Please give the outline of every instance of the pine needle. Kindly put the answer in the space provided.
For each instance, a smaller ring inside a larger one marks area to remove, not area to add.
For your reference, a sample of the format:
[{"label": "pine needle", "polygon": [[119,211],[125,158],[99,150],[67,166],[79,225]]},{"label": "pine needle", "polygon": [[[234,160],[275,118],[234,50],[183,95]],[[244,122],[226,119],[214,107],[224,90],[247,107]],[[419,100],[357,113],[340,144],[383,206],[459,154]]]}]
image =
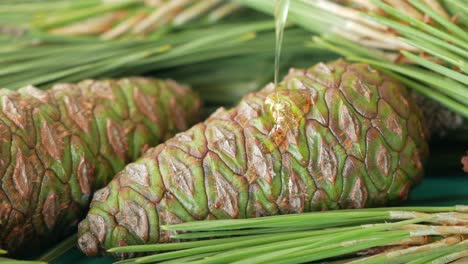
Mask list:
[{"label": "pine needle", "polygon": [[4,258],[0,257],[0,263],[5,264],[47,264],[47,262],[37,261],[19,260],[14,259],[10,258]]},{"label": "pine needle", "polygon": [[77,234],[74,234],[69,237],[55,246],[51,249],[38,258],[39,261],[43,261],[47,263],[49,263],[53,261],[61,256],[76,245],[77,238]]}]

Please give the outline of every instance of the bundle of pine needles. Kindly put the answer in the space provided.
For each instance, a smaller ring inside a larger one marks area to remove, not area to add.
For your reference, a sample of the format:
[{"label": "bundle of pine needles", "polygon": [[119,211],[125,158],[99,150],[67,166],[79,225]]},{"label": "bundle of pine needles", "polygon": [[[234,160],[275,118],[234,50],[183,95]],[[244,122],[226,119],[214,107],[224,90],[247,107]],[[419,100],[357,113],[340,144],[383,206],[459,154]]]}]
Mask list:
[{"label": "bundle of pine needles", "polygon": [[[355,61],[365,62],[388,72],[418,92],[439,102],[443,105],[465,117],[468,117],[468,79],[466,62],[468,55],[466,48],[468,44],[467,24],[468,4],[462,1],[444,1],[444,5],[437,1],[420,0],[398,1],[386,1],[378,0],[360,1],[300,0],[291,2],[290,13],[290,19],[299,25],[317,34],[321,34],[322,38],[314,38],[313,45],[335,51]],[[274,1],[264,0],[236,0],[241,3],[261,11],[272,13],[274,9]]]},{"label": "bundle of pine needles", "polygon": [[56,35],[81,36],[96,36],[102,39],[113,39],[125,37],[141,37],[156,32],[164,32],[193,22],[214,23],[231,14],[240,8],[239,4],[225,0],[110,0],[106,1],[96,0],[82,0],[78,1],[68,0],[45,0],[41,1],[29,0],[22,1],[1,1],[0,6],[0,23],[8,24],[21,27],[29,30],[46,32]]},{"label": "bundle of pine needles", "polygon": [[170,232],[174,238],[181,239],[180,243],[131,246],[109,249],[110,253],[127,254],[155,252],[155,254],[121,261],[117,263],[195,263],[199,264],[218,263],[308,263],[316,261],[341,261],[338,263],[446,263],[468,257],[468,206],[453,206],[451,207],[407,207],[349,210],[344,210],[264,217],[255,219],[200,221],[162,227],[166,232]]},{"label": "bundle of pine needles", "polygon": [[[206,94],[213,97],[208,98],[209,103],[233,103],[243,93],[259,87],[269,80],[273,73],[271,67],[266,71],[268,75],[262,78],[261,83],[238,90],[229,89],[229,80],[235,80],[236,73],[243,75],[252,74],[261,61],[273,63],[274,45],[274,21],[268,21],[239,18],[237,22],[219,23],[215,26],[201,26],[167,34],[163,38],[153,37],[137,40],[96,41],[92,39],[73,37],[60,37],[45,35],[23,37],[14,41],[7,39],[0,47],[0,87],[15,89],[30,84],[42,87],[47,87],[56,82],[71,82],[89,78],[96,78],[138,75],[149,73],[167,76],[182,81],[188,81],[191,85],[194,78],[200,86],[207,84],[218,92]],[[309,37],[308,33],[298,28],[291,28],[287,31],[284,45],[289,54],[284,57],[309,58],[309,64],[325,57],[332,58],[330,54],[304,48]],[[211,81],[205,76],[208,72],[212,78],[212,71],[218,71],[217,78],[231,74],[232,78]],[[249,66],[233,68],[228,60],[244,58],[242,63]],[[229,102],[224,101],[228,93],[237,93],[235,97]],[[251,67],[249,73],[243,69]],[[201,66],[207,71],[200,71]],[[184,66],[181,71],[179,66]],[[222,88],[223,94],[219,92]]]}]

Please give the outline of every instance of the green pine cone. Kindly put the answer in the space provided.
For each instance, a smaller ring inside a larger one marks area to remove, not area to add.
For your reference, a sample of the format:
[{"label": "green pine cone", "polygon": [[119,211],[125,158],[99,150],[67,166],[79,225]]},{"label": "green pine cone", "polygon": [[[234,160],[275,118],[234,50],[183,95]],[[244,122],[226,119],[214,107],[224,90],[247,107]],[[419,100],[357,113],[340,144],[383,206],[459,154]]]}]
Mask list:
[{"label": "green pine cone", "polygon": [[80,223],[78,244],[83,252],[92,257],[112,247],[137,244],[171,242],[170,233],[160,229],[160,224],[174,224],[193,220],[244,218],[332,209],[380,206],[405,199],[410,188],[421,180],[427,148],[420,112],[407,95],[407,90],[397,82],[366,65],[352,64],[341,60],[327,64],[319,64],[307,70],[291,70],[276,92],[272,84],[257,93],[247,95],[236,108],[230,110],[220,109],[204,122],[152,149],[134,163],[130,164],[112,180],[108,186],[95,193],[87,218]]},{"label": "green pine cone", "polygon": [[78,221],[84,217],[93,191],[105,186],[117,172],[123,169],[126,164],[137,159],[148,146],[153,146],[171,137],[176,131],[185,130],[198,116],[200,101],[191,91],[170,80],[166,81],[140,78],[99,81],[88,80],[75,84],[58,84],[46,92],[30,86],[15,92],[4,89],[0,91],[0,248],[6,249],[13,255],[24,255],[26,247],[29,254],[37,246],[44,248],[75,229]]}]

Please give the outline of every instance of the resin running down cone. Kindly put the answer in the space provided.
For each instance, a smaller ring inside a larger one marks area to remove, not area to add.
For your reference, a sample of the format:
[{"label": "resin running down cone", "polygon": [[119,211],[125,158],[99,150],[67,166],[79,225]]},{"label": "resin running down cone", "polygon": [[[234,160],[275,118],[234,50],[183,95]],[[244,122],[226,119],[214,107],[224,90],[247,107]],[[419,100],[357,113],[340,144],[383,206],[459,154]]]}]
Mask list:
[{"label": "resin running down cone", "polygon": [[75,84],[58,84],[45,92],[30,86],[14,92],[6,89],[0,90],[0,183],[0,248],[6,249],[13,256],[29,254],[36,249],[44,248],[62,238],[75,229],[79,220],[84,217],[93,191],[106,185],[117,172],[123,169],[126,164],[137,159],[148,145],[153,146],[173,136],[176,131],[185,130],[198,116],[200,105],[198,97],[189,90],[173,81],[139,78],[99,81],[88,80]]},{"label": "resin running down cone", "polygon": [[326,64],[319,64],[307,70],[293,69],[276,90],[272,84],[258,92],[245,96],[238,106],[230,110],[221,108],[205,121],[148,151],[134,163],[130,164],[112,180],[108,186],[95,193],[88,216],[80,223],[78,244],[82,251],[90,256],[102,253],[109,248],[128,245],[172,242],[171,233],[161,229],[160,225],[207,219],[247,218],[341,208],[358,208],[384,205],[406,199],[409,189],[421,180],[424,161],[428,151],[420,111],[407,94],[407,90],[397,82],[364,64],[351,64],[341,60]]}]

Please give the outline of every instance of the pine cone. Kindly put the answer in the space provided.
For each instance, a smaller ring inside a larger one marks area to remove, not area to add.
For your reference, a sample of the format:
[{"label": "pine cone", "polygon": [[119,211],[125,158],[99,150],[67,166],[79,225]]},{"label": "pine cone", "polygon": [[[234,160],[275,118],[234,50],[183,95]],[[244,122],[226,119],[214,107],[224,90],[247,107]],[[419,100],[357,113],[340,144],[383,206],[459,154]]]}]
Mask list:
[{"label": "pine cone", "polygon": [[114,174],[124,168],[125,164],[138,158],[147,144],[153,146],[170,137],[177,131],[186,129],[197,115],[201,103],[193,93],[173,82],[139,78],[99,81],[86,80],[77,84],[58,84],[46,92],[30,86],[15,92],[4,89],[0,90],[0,183],[0,248],[6,249],[13,255],[19,255],[21,249],[28,248],[28,254],[36,247],[44,248],[75,229],[78,221],[84,216],[93,191],[106,185]]}]

